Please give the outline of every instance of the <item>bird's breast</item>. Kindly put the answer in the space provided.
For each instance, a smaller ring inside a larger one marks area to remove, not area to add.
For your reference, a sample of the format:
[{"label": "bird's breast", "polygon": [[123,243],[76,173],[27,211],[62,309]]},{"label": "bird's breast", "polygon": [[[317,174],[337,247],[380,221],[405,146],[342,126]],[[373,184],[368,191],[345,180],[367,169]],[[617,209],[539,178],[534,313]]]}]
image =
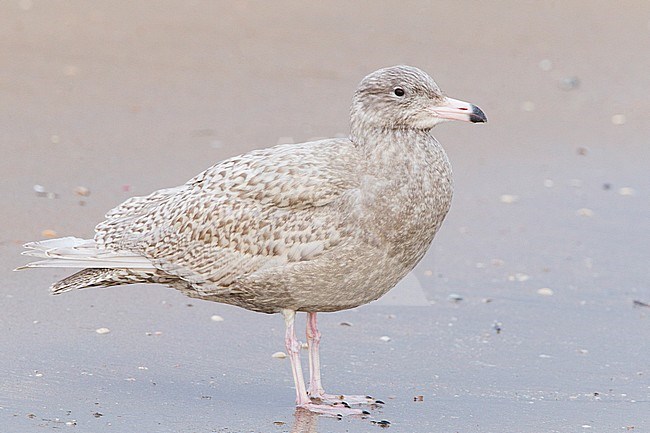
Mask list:
[{"label": "bird's breast", "polygon": [[442,147],[432,137],[430,142],[415,142],[407,149],[392,153],[389,158],[383,157],[379,163],[384,167],[377,167],[363,178],[361,184],[361,200],[362,214],[366,216],[363,222],[369,243],[383,246],[388,250],[388,254],[401,260],[405,266],[413,267],[425,253],[450,208],[453,189],[450,164]]}]

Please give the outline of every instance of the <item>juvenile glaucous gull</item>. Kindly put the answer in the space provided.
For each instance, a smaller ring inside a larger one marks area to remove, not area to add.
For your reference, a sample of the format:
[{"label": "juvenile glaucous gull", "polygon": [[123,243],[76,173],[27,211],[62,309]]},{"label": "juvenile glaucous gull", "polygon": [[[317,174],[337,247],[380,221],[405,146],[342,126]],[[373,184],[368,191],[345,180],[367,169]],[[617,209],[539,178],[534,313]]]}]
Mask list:
[{"label": "juvenile glaucous gull", "polygon": [[[338,415],[363,413],[349,405],[379,402],[367,396],[341,396],[326,394],[321,383],[317,313],[348,309],[373,301],[394,287],[423,257],[448,211],[452,196],[451,168],[445,152],[429,131],[437,124],[447,120],[486,122],[486,115],[475,105],[446,97],[429,75],[413,66],[395,66],[378,70],[365,77],[354,94],[351,110],[351,132],[349,137],[282,145],[254,151],[219,162],[181,186],[157,191],[145,197],[133,197],[109,212],[91,240],[69,237],[28,243],[24,253],[41,259],[24,267],[84,268],[50,287],[54,295],[76,289],[140,283],[160,283],[174,288],[191,297],[230,304],[264,313],[283,313],[286,325],[285,347],[290,357],[298,405],[315,412]],[[294,333],[294,318],[297,311],[307,312],[310,382],[306,388],[299,357],[300,345]]]}]

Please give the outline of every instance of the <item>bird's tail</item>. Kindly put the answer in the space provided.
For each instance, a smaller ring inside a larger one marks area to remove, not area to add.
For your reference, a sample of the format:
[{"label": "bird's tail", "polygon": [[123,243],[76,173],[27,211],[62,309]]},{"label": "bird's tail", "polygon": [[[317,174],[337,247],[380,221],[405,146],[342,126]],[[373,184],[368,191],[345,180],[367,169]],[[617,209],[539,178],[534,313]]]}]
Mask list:
[{"label": "bird's tail", "polygon": [[133,272],[140,272],[155,271],[153,264],[146,258],[129,251],[116,251],[99,248],[93,239],[89,240],[72,237],[67,237],[27,243],[23,246],[27,249],[21,254],[42,259],[27,264],[16,269],[17,270],[40,267],[73,268],[82,268],[84,269],[52,285],[51,290],[56,294],[79,288],[107,286],[127,283],[131,281],[123,281],[123,277]]}]

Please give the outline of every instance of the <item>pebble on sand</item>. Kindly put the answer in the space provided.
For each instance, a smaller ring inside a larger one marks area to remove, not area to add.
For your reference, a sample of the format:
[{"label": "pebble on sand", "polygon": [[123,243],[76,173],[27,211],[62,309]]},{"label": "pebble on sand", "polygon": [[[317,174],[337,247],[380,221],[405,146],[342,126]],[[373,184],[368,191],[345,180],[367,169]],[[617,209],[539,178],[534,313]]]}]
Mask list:
[{"label": "pebble on sand", "polygon": [[546,288],[541,288],[537,290],[537,294],[544,296],[552,296],[554,293],[552,289],[545,287]]},{"label": "pebble on sand", "polygon": [[77,186],[74,190],[74,194],[75,194],[79,196],[86,197],[90,195],[90,190],[87,188],[83,186]]},{"label": "pebble on sand", "polygon": [[384,342],[388,342],[392,340],[391,339],[389,336],[382,336],[381,335],[380,340]]},{"label": "pebble on sand", "polygon": [[561,90],[568,91],[573,90],[578,88],[580,84],[580,79],[576,76],[568,76],[570,77],[565,77],[559,80],[558,85]]},{"label": "pebble on sand", "polygon": [[103,327],[102,327],[95,330],[96,333],[102,335],[102,334],[106,334],[111,332],[110,329]]},{"label": "pebble on sand", "polygon": [[46,229],[41,232],[41,236],[44,238],[54,238],[58,235],[57,234],[54,230],[48,229]]},{"label": "pebble on sand", "polygon": [[220,322],[224,321],[224,318],[222,316],[216,315],[212,315],[211,318],[212,321],[216,322]]},{"label": "pebble on sand", "polygon": [[276,352],[271,355],[273,359],[274,358],[281,359],[287,358],[287,354],[284,352],[278,351],[280,352]]}]

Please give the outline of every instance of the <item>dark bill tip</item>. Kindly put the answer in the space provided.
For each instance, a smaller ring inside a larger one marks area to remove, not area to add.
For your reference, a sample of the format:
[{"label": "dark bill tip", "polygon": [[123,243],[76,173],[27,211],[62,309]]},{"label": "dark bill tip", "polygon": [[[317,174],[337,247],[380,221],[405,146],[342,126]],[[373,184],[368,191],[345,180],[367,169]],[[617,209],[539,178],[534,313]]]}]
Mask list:
[{"label": "dark bill tip", "polygon": [[473,123],[483,123],[487,122],[487,118],[484,112],[478,107],[474,105],[472,105],[472,111],[470,115],[470,121]]}]

